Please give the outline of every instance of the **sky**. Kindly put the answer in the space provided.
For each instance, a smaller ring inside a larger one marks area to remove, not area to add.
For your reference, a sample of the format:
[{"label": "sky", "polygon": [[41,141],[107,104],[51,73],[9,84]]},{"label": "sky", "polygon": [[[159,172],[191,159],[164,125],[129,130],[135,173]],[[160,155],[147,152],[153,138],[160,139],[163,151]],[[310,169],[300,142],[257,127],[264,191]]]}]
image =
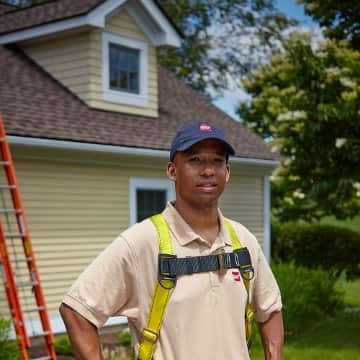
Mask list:
[{"label": "sky", "polygon": [[[298,20],[300,27],[305,27],[314,28],[316,25],[309,16],[305,15],[304,10],[304,6],[296,4],[296,0],[276,0],[277,7],[280,11],[284,13],[290,17]],[[213,101],[214,104],[222,110],[234,118],[234,119],[239,120],[238,116],[235,112],[235,108],[238,104],[239,98],[244,99],[246,98],[246,93],[240,91],[235,95],[227,94],[223,97],[221,97]]]}]

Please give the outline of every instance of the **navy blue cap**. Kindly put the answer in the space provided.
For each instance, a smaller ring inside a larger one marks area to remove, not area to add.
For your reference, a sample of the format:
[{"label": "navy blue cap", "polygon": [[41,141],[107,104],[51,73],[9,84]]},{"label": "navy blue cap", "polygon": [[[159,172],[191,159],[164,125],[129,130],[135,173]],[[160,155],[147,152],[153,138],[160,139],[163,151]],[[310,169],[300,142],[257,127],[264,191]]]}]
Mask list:
[{"label": "navy blue cap", "polygon": [[235,153],[233,148],[225,139],[223,131],[219,128],[217,128],[206,122],[194,122],[184,126],[178,131],[173,140],[171,146],[170,157],[170,161],[172,161],[177,151],[184,151],[188,149],[193,145],[203,140],[210,139],[214,139],[218,140],[223,143],[228,155],[234,155]]}]

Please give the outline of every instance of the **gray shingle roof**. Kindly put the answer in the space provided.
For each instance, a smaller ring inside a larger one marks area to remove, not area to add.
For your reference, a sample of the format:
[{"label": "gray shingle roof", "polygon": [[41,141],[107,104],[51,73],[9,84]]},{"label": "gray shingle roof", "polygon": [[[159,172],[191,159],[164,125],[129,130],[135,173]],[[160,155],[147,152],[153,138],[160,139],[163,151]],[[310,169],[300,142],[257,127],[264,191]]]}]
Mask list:
[{"label": "gray shingle roof", "polygon": [[13,5],[8,4],[1,1],[0,2],[0,16],[7,12],[11,11],[15,9],[16,9],[18,8]]},{"label": "gray shingle roof", "polygon": [[32,27],[70,18],[86,14],[95,7],[101,4],[104,0],[59,0],[55,1],[52,1],[24,8],[18,8],[0,16],[0,34],[3,34]]},{"label": "gray shingle roof", "polygon": [[92,109],[27,57],[22,51],[12,46],[0,46],[0,68],[7,71],[0,71],[0,111],[3,115],[8,135],[73,141],[99,144],[156,149],[169,149],[171,140],[177,129],[183,124],[197,120],[206,121],[223,128],[228,139],[233,145],[236,151],[236,156],[248,158],[266,159],[273,160],[274,156],[260,137],[251,132],[240,123],[228,116],[164,68],[159,67],[159,117],[156,118]]}]

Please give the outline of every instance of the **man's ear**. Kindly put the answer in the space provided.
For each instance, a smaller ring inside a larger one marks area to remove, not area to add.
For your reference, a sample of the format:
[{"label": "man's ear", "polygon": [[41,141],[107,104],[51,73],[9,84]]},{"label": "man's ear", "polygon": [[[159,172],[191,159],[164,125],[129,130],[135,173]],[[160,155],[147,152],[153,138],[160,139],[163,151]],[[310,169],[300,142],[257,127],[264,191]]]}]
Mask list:
[{"label": "man's ear", "polygon": [[230,178],[230,166],[228,163],[226,166],[226,182],[227,184]]},{"label": "man's ear", "polygon": [[176,167],[174,163],[173,162],[169,162],[167,165],[167,177],[170,179],[168,180],[176,181]]}]

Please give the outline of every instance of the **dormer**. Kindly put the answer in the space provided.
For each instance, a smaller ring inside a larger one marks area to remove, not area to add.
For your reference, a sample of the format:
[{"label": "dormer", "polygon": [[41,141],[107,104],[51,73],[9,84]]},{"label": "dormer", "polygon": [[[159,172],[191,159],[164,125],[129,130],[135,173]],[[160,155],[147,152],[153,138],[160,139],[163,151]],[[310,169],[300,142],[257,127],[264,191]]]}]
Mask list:
[{"label": "dormer", "polygon": [[109,0],[105,1],[85,0],[59,0],[26,8],[7,11],[0,16],[0,44],[16,44],[30,57],[57,80],[86,103],[91,108],[152,117],[158,117],[158,81],[156,48],[164,46],[179,47],[181,38],[177,30],[155,0]]}]

